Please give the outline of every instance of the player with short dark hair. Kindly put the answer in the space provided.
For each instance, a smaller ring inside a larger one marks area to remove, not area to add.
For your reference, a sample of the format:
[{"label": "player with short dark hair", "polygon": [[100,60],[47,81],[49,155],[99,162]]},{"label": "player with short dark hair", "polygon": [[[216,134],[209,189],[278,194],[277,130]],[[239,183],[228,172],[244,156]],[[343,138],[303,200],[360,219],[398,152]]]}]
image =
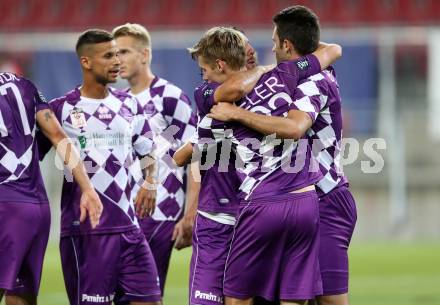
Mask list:
[{"label": "player with short dark hair", "polygon": [[[275,134],[280,138],[296,138],[307,130],[307,138],[313,149],[313,153],[319,164],[319,168],[323,176],[316,184],[320,200],[320,267],[323,284],[323,295],[318,297],[318,304],[348,304],[348,255],[347,251],[356,222],[356,207],[355,202],[348,188],[348,181],[344,175],[340,163],[342,127],[341,99],[334,69],[329,68],[300,82],[296,91],[287,118],[268,116],[250,112],[238,107],[225,104],[214,107],[212,117],[224,121],[236,121],[265,134]],[[319,37],[319,26],[316,15],[307,8],[300,6],[294,6],[283,10],[274,17],[276,28],[273,36],[275,45],[274,50],[281,61],[294,60],[305,54],[306,50],[312,50],[316,43],[315,37]],[[312,122],[302,126],[298,123],[305,114],[309,115]],[[310,34],[303,37],[304,31]]]},{"label": "player with short dark hair", "polygon": [[111,34],[102,30],[86,30],[78,39],[77,50],[83,77],[83,82],[81,86],[54,100],[50,104],[66,132],[75,142],[87,167],[89,176],[99,195],[105,208],[99,226],[92,232],[88,226],[75,221],[77,212],[74,207],[78,199],[77,194],[78,185],[67,180],[63,182],[60,249],[64,278],[70,304],[89,304],[93,303],[110,304],[115,300],[137,304],[160,304],[161,298],[158,276],[154,260],[149,247],[140,229],[136,215],[142,217],[154,211],[154,202],[143,200],[134,207],[132,195],[132,177],[129,169],[135,154],[143,161],[152,151],[152,133],[146,115],[137,100],[126,93],[112,89],[108,85],[115,82],[119,73],[120,65],[116,44]]},{"label": "player with short dark hair", "polygon": [[[304,255],[303,263],[308,266],[298,276],[304,275],[306,284],[302,289],[310,297],[320,290],[315,288],[315,278],[319,273],[314,263],[317,259],[316,241],[317,197],[308,194],[311,189],[307,182],[314,183],[313,178],[302,175],[287,175],[281,179],[277,179],[282,173],[279,165],[283,163],[283,158],[279,158],[279,146],[269,173],[264,174],[260,158],[265,158],[260,154],[274,144],[267,138],[242,127],[234,125],[228,138],[232,140],[238,159],[245,161],[245,170],[239,171],[241,183],[239,198],[242,204],[234,231],[232,244],[225,271],[224,292],[227,297],[226,304],[248,304],[256,296],[262,296],[268,299],[287,298],[286,293],[282,290],[280,295],[276,287],[281,281],[288,290],[290,285],[296,286],[285,279],[264,277],[261,282],[257,273],[262,270],[263,256],[268,251],[266,246],[257,251],[252,251],[254,243],[258,242],[260,246],[264,245],[269,237],[273,234],[272,242],[284,242],[274,237],[274,230],[293,230],[280,221],[274,229],[260,223],[258,227],[266,229],[265,237],[260,236],[255,226],[256,216],[266,214],[262,195],[268,193],[277,196],[276,191],[285,192],[290,188],[294,192],[284,199],[314,201],[301,207],[316,209],[313,217],[303,217],[304,225],[310,221],[311,226],[302,226],[311,228],[309,247],[304,243],[303,254],[310,251],[309,255]],[[233,101],[240,98],[239,94],[230,95],[218,83],[229,81],[233,88],[235,76],[239,75],[245,64],[245,39],[240,39],[236,36],[224,38],[226,30],[215,28],[209,31],[190,51],[201,67],[204,79],[209,81],[196,90],[195,96],[200,98],[199,106],[209,109],[223,98],[229,98]],[[298,79],[320,71],[320,64],[314,55],[288,64],[278,66],[274,71],[264,74],[261,78],[255,77],[250,88],[252,89],[258,80],[254,95],[249,95],[241,101],[243,107],[258,109],[274,115],[281,115],[286,110],[292,89],[284,84],[295,83]],[[196,291],[191,297],[193,304],[213,304],[220,298],[205,291]],[[273,267],[285,274],[291,274],[298,262],[290,264],[283,262],[283,266]],[[246,139],[254,139],[269,146],[265,147],[246,146]],[[271,187],[273,180],[292,182],[284,188]],[[277,248],[274,256],[286,256],[286,262],[294,254],[284,253]],[[269,99],[277,104],[278,108],[264,104]],[[298,228],[290,237],[301,234],[302,230]],[[223,141],[225,137],[215,136],[214,140]],[[211,32],[221,32],[215,37],[210,37]],[[249,85],[253,81],[248,80],[239,84]],[[207,226],[209,219],[203,221],[203,225]],[[285,82],[284,77],[288,77],[291,82]],[[204,282],[202,272],[199,282]],[[206,116],[204,120],[209,123],[210,119]],[[198,128],[204,125],[200,120]],[[260,200],[261,204],[253,205]],[[233,60],[228,57],[237,56]],[[248,245],[243,248],[243,242]]]}]

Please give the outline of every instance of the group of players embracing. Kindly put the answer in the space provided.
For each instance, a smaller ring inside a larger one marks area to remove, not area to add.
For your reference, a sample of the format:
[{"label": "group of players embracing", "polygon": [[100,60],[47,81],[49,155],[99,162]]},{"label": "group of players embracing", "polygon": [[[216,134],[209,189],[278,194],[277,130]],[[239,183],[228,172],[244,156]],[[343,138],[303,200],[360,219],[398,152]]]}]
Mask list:
[{"label": "group of players embracing", "polygon": [[[243,32],[235,27],[214,27],[205,32],[199,41],[187,50],[202,70],[203,82],[194,92],[195,112],[188,96],[173,84],[153,74],[151,69],[152,49],[150,34],[142,25],[128,23],[117,27],[111,32],[92,28],[81,34],[75,47],[83,75],[82,84],[63,96],[48,102],[30,81],[9,73],[0,73],[0,194],[1,240],[0,259],[0,295],[6,294],[6,304],[36,304],[44,255],[50,229],[50,211],[38,163],[53,145],[64,163],[64,175],[61,201],[61,228],[60,251],[65,284],[70,304],[161,304],[171,251],[192,245],[189,285],[189,305],[300,304],[348,305],[348,248],[356,221],[356,207],[340,165],[342,130],[341,99],[334,69],[330,65],[342,55],[341,46],[320,42],[319,19],[309,8],[292,5],[273,16],[274,27],[272,36],[276,65],[258,66],[256,52]],[[109,86],[120,77],[128,81],[129,89],[119,91]]]}]

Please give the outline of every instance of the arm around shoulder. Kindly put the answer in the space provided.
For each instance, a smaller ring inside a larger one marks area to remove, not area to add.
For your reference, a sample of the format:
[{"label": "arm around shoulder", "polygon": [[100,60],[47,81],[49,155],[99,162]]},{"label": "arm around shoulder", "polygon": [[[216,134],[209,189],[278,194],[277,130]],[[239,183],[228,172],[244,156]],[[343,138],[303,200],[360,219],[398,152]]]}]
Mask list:
[{"label": "arm around shoulder", "polygon": [[320,42],[317,50],[313,53],[317,58],[320,63],[321,67],[321,69],[325,69],[326,68],[332,64],[338,59],[342,56],[342,48],[340,45],[336,44],[329,44],[322,42]]}]

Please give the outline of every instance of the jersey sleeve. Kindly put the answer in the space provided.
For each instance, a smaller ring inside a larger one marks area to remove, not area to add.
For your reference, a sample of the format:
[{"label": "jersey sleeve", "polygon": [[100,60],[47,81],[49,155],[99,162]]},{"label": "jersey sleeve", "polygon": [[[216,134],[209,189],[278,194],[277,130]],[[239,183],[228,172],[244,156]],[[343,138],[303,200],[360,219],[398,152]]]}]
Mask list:
[{"label": "jersey sleeve", "polygon": [[49,107],[47,100],[44,95],[40,92],[34,84],[34,83],[27,79],[22,79],[25,81],[26,87],[24,87],[30,89],[33,95],[33,98],[36,109],[36,113],[37,112],[41,110],[48,109]]},{"label": "jersey sleeve", "polygon": [[314,80],[309,79],[300,83],[294,92],[293,102],[289,106],[289,110],[297,110],[305,112],[310,116],[314,123],[319,113],[325,105],[325,102],[319,88],[317,84]]},{"label": "jersey sleeve", "polygon": [[194,96],[198,112],[199,113],[201,117],[203,117],[210,112],[210,110],[215,103],[214,100],[214,93],[216,89],[221,85],[217,83],[211,83],[205,82],[200,86],[195,89]]},{"label": "jersey sleeve", "polygon": [[197,121],[196,116],[191,106],[191,102],[187,95],[180,89],[173,85],[171,85],[166,87],[163,98],[163,109],[162,113],[169,126],[176,126],[178,130],[174,137],[179,143],[179,145],[184,143],[195,133],[196,129],[196,123]]},{"label": "jersey sleeve", "polygon": [[289,73],[291,77],[293,77],[296,82],[295,86],[302,80],[307,78],[320,72],[321,72],[321,67],[318,59],[314,54],[310,54],[299,58],[295,60],[284,61],[276,67],[282,71]]},{"label": "jersey sleeve", "polygon": [[40,91],[36,89],[36,92],[34,96],[35,106],[36,104],[36,110],[37,112],[42,110],[49,109],[50,107],[44,95]]}]

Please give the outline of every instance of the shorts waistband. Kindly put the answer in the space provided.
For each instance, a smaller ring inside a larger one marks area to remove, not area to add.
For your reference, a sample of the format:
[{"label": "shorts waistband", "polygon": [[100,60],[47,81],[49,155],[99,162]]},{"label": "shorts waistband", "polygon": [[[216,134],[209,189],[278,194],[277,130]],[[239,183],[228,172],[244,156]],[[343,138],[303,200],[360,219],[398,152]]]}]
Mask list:
[{"label": "shorts waistband", "polygon": [[310,197],[314,197],[312,196],[318,197],[318,196],[315,190],[309,190],[311,191],[306,191],[298,193],[288,193],[272,196],[270,196],[266,198],[259,198],[250,200],[249,204],[266,204],[277,203],[281,201],[294,200]]}]

